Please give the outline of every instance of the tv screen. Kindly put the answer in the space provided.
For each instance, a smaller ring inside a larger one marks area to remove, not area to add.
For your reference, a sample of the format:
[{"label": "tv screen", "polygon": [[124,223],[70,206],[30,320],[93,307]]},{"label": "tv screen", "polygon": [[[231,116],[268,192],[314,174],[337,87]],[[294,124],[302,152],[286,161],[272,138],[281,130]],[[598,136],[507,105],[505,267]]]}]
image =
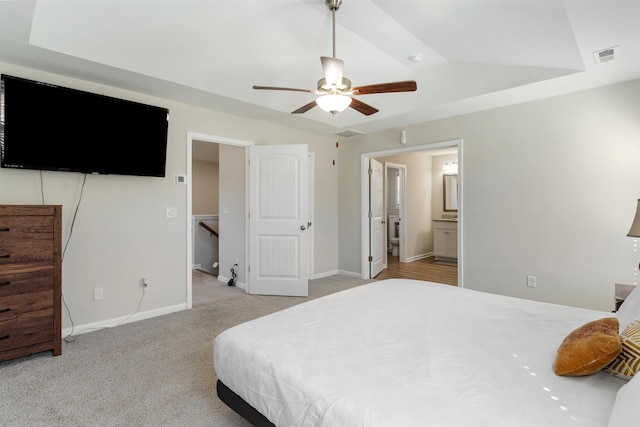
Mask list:
[{"label": "tv screen", "polygon": [[168,119],[168,109],[129,101],[7,75],[1,75],[1,115],[0,143],[1,167],[42,170],[66,171],[96,174],[111,174],[165,177]]}]

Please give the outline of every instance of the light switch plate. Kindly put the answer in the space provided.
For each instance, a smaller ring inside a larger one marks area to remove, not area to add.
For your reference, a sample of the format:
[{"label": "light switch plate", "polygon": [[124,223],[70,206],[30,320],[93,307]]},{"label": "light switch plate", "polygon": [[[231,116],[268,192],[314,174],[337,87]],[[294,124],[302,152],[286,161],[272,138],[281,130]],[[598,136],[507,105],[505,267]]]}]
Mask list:
[{"label": "light switch plate", "polygon": [[166,210],[166,217],[169,218],[176,218],[177,216],[177,208],[175,207],[167,207]]}]

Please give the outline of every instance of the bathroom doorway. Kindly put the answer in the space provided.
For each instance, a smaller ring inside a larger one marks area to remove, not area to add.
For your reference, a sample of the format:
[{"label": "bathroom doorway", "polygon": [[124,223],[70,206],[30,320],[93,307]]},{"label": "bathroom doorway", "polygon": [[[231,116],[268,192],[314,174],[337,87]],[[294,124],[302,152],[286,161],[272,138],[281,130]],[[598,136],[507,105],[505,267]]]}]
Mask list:
[{"label": "bathroom doorway", "polygon": [[[385,204],[386,234],[387,240],[385,246],[387,249],[386,254],[390,253],[394,256],[399,257],[399,262],[406,262],[406,230],[404,218],[405,218],[406,206],[405,200],[406,194],[406,184],[407,166],[400,164],[389,162],[385,162],[385,182],[384,186],[385,190]],[[386,269],[388,262],[386,255],[384,263]]]},{"label": "bathroom doorway", "polygon": [[[370,159],[376,159],[380,161],[383,157],[403,155],[411,156],[412,154],[436,156],[454,153],[457,159],[459,186],[458,196],[459,200],[458,231],[457,235],[458,245],[458,265],[456,269],[457,286],[463,287],[463,238],[464,226],[463,203],[464,199],[463,158],[463,140],[459,139],[429,144],[391,149],[382,151],[365,153],[361,153],[361,183],[362,205],[361,209],[362,243],[362,261],[361,278],[366,279],[371,278],[370,273],[370,253],[371,243],[369,212],[370,202],[369,171]],[[412,251],[417,253],[410,256],[405,252],[405,261],[422,261],[422,257],[428,257],[428,251],[416,251],[414,246],[431,240],[431,225],[429,229],[424,231],[424,235],[405,230],[404,236],[407,241],[407,233],[411,233],[412,242],[411,247]],[[404,211],[405,220],[409,216],[423,211],[428,217],[426,221],[431,222],[431,202],[427,204],[426,199],[431,200],[431,197],[425,197],[425,206],[413,208],[411,212]],[[401,164],[405,162],[390,159],[387,161]],[[413,170],[419,171],[409,164],[414,162],[409,161],[408,166]],[[413,199],[420,199],[419,195],[413,195]],[[405,205],[408,196],[405,195]],[[412,264],[407,262],[402,265]],[[405,225],[412,221],[406,221]]]}]

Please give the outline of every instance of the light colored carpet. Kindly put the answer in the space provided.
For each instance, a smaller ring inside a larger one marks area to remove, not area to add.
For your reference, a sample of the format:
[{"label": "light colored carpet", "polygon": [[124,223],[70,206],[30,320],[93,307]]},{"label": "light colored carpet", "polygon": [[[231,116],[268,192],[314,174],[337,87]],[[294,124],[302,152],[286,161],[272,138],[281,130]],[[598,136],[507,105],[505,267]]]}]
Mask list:
[{"label": "light colored carpet", "polygon": [[225,427],[250,425],[218,400],[215,390],[216,377],[213,369],[212,342],[214,337],[231,326],[318,297],[366,283],[371,281],[336,276],[310,281],[309,298],[263,296],[249,295],[202,272],[193,271],[193,309],[77,336],[75,342],[63,344],[63,355],[53,358],[49,352],[0,363],[0,424],[10,426],[205,426]]}]

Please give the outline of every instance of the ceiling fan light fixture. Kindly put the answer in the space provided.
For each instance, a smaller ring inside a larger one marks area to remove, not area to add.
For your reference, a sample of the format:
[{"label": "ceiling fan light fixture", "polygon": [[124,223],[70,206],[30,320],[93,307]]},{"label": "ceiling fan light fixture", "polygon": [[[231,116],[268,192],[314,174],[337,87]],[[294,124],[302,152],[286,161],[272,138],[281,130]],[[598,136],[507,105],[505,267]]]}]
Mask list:
[{"label": "ceiling fan light fixture", "polygon": [[323,110],[332,114],[336,114],[345,110],[351,104],[352,98],[348,96],[340,94],[327,94],[319,97],[316,100],[317,105]]},{"label": "ceiling fan light fixture", "polygon": [[326,79],[324,77],[318,81],[317,88],[319,92],[330,93],[337,93],[335,92],[342,93],[347,92],[351,90],[351,81],[348,79],[343,77],[341,80],[341,84],[336,85],[327,83]]},{"label": "ceiling fan light fixture", "polygon": [[[305,92],[314,93],[319,96],[314,100],[291,112],[291,114],[302,114],[317,106],[333,115],[343,111],[349,107],[366,116],[376,114],[379,110],[351,96],[398,92],[409,92],[417,90],[417,85],[415,81],[406,81],[376,84],[356,87],[352,87],[351,81],[343,76],[344,61],[336,57],[335,28],[335,13],[342,4],[342,0],[324,0],[331,12],[332,18],[332,29],[333,53],[332,57],[320,56],[324,77],[318,81],[317,90],[312,90],[282,87],[258,86],[254,85],[252,89],[267,90],[275,90]],[[416,54],[411,57],[416,59],[421,54]]]}]

